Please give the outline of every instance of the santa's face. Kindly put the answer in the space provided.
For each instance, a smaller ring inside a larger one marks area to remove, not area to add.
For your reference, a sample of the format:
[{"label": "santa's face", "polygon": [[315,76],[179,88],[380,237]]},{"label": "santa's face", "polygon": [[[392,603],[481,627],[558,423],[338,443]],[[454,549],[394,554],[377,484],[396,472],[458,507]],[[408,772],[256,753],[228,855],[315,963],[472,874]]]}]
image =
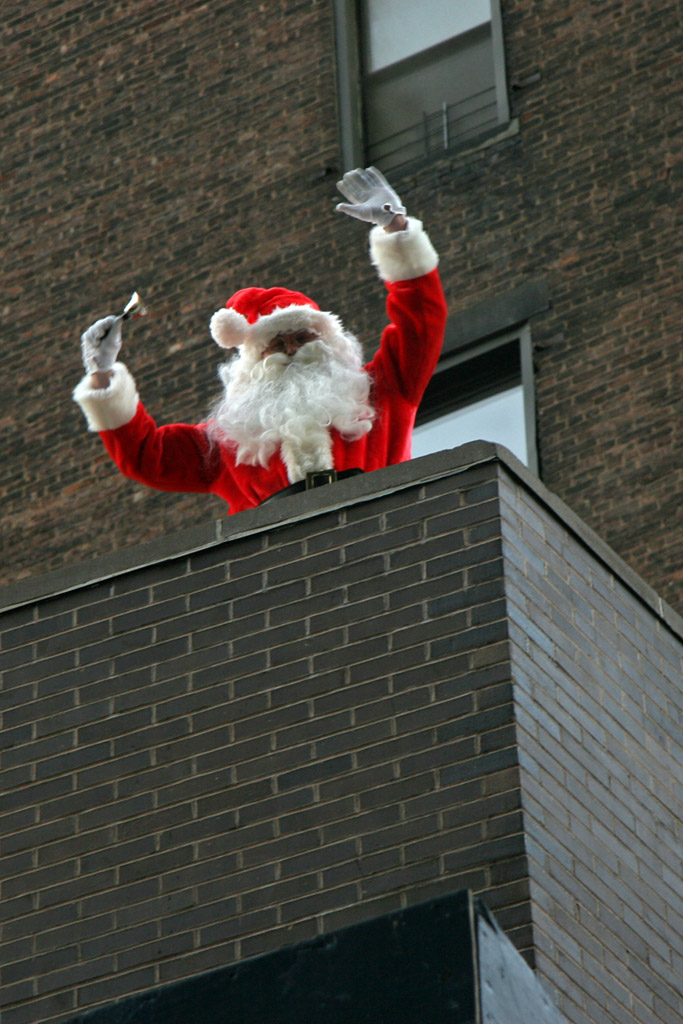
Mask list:
[{"label": "santa's face", "polygon": [[302,346],[319,338],[316,332],[305,329],[289,332],[283,332],[276,335],[266,344],[261,354],[261,360],[272,354],[277,353],[283,354],[290,357],[295,355]]}]

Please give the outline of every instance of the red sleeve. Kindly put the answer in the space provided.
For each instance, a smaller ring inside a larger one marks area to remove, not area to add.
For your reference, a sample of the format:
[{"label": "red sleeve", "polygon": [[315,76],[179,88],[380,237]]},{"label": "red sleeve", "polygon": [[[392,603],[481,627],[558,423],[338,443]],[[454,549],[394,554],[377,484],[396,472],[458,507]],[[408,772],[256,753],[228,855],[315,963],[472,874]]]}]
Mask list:
[{"label": "red sleeve", "polygon": [[379,350],[368,368],[374,379],[384,383],[388,391],[401,395],[410,405],[418,405],[430,380],[442,349],[447,313],[447,309],[438,271],[434,270],[422,277],[398,282],[386,282],[388,324],[383,333]]},{"label": "red sleeve", "polygon": [[100,432],[100,437],[116,465],[125,476],[160,490],[184,492],[210,492],[219,469],[220,461],[218,450],[211,447],[204,427],[177,423],[159,428],[140,402],[133,419],[120,428]]}]

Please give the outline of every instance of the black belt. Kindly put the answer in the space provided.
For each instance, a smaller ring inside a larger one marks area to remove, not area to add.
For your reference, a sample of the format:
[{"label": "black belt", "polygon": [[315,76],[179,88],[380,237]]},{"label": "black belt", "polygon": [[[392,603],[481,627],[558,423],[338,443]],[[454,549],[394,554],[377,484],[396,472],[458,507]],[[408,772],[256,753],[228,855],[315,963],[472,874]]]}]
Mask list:
[{"label": "black belt", "polygon": [[306,491],[353,476],[364,473],[363,469],[354,468],[341,471],[331,470],[316,471],[307,473],[306,478],[296,482],[276,492],[263,501],[262,505],[275,499]]}]

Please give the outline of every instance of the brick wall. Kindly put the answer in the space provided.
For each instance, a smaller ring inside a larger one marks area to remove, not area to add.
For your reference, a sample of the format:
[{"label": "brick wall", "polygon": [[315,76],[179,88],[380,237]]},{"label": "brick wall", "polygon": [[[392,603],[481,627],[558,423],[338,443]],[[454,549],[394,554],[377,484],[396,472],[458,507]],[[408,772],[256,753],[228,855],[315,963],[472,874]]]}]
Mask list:
[{"label": "brick wall", "polygon": [[568,1020],[596,1024],[671,1020],[676,966],[675,817],[672,761],[682,644],[680,620],[564,507],[491,445],[475,444],[241,515],[232,532],[191,530],[154,545],[16,585],[3,593],[2,638],[2,930],[0,979],[6,1024],[65,1020],[77,1011],[466,886],[479,893],[555,994]]},{"label": "brick wall", "polygon": [[[303,289],[334,311],[373,349],[383,320],[383,288],[365,259],[365,232],[359,225],[332,214],[339,160],[332,5],[328,0],[280,0],[246,9],[236,0],[219,4],[127,0],[114,6],[68,0],[7,0],[2,10],[4,185],[2,276],[2,424],[4,432],[2,579],[9,582],[190,526],[211,523],[223,510],[213,499],[153,493],[118,477],[84,427],[68,395],[79,374],[78,334],[93,318],[118,307],[137,286],[149,302],[151,317],[127,332],[127,358],[151,412],[164,421],[202,419],[215,393],[216,350],[208,335],[208,317],[237,286],[276,283]],[[519,131],[478,152],[447,155],[396,180],[411,210],[424,219],[440,252],[446,292],[454,316],[534,280],[543,280],[551,307],[533,320],[541,476],[667,599],[681,609],[681,428],[677,403],[682,375],[680,257],[681,24],[676,0],[613,4],[502,1],[511,111]]]}]

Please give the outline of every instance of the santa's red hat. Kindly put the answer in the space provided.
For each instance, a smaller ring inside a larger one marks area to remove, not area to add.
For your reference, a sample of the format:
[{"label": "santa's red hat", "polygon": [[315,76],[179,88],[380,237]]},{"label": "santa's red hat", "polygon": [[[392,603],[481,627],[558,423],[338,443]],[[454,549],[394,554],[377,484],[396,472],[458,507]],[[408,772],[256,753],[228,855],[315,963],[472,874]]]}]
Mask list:
[{"label": "santa's red hat", "polygon": [[342,330],[341,321],[331,313],[321,311],[317,303],[302,293],[279,287],[271,288],[249,287],[238,291],[226,302],[226,307],[213,314],[210,324],[211,335],[218,345],[229,350],[247,344],[262,350],[275,335],[306,329],[313,331],[326,341],[333,342]]}]

